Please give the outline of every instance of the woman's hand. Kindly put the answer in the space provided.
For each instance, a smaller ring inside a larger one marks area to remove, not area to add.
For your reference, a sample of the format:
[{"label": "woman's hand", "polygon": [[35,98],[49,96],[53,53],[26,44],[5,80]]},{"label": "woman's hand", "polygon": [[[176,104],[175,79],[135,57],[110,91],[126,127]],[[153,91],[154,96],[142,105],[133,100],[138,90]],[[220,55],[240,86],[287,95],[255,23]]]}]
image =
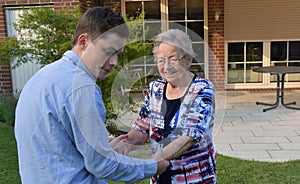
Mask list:
[{"label": "woman's hand", "polygon": [[110,143],[111,148],[117,152],[121,154],[126,155],[129,153],[130,148],[130,144],[127,143],[128,135],[126,134],[122,135],[121,135],[112,140]]},{"label": "woman's hand", "polygon": [[153,158],[157,163],[158,167],[157,169],[157,173],[155,174],[159,175],[163,173],[167,168],[170,165],[169,161],[165,160],[164,161],[162,149],[158,149],[154,155],[152,156],[152,160]]}]

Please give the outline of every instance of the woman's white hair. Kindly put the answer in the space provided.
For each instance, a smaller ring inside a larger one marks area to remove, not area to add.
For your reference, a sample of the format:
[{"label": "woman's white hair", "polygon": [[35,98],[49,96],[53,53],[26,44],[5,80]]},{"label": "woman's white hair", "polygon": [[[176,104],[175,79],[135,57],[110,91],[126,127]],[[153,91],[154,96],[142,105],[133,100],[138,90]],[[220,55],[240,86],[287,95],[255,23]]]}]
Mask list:
[{"label": "woman's white hair", "polygon": [[154,43],[153,51],[154,57],[157,57],[157,51],[160,44],[164,42],[165,43],[171,44],[182,50],[184,55],[194,58],[196,55],[193,50],[192,43],[192,42],[189,37],[186,33],[178,29],[171,29],[157,35],[157,36]]}]

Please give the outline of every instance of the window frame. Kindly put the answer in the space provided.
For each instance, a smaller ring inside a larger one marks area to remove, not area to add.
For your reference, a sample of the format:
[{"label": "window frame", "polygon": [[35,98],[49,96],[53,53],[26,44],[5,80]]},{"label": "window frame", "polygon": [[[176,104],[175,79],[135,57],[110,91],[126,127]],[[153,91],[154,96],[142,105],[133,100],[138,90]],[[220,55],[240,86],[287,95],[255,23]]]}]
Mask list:
[{"label": "window frame", "polygon": [[[227,79],[228,75],[228,63],[229,65],[228,58],[228,44],[231,43],[237,43],[244,42],[242,43],[253,42],[263,42],[263,51],[262,66],[271,66],[271,42],[284,41],[300,41],[299,39],[290,39],[288,40],[236,40],[228,41],[230,40],[225,41],[225,52],[224,56],[225,66],[225,88],[228,89],[247,89],[268,88],[276,88],[276,82],[272,81],[272,75],[266,73],[262,74],[262,82],[260,83],[234,83],[230,84]],[[286,87],[294,88],[298,88],[300,84],[300,82],[296,81],[297,82],[288,82],[288,80],[285,84]],[[288,74],[286,77],[287,81],[288,79]],[[298,75],[296,74],[291,74],[294,75]],[[288,53],[288,48],[287,51]]]},{"label": "window frame", "polygon": [[[208,44],[208,30],[204,28],[207,27],[207,20],[208,22],[207,14],[208,16],[207,9],[207,0],[203,0],[203,20],[201,20],[203,23],[203,31],[204,37],[201,41],[195,42],[192,41],[193,45],[199,45],[200,50],[203,50],[203,55],[204,53],[203,59],[203,63],[196,62],[192,63],[192,67],[198,67],[198,66],[202,69],[204,74],[202,77],[204,77],[208,78],[209,74],[208,55],[209,51]],[[184,30],[187,34],[188,27],[187,29],[187,24],[190,22],[195,22],[195,20],[187,20],[187,0],[184,0],[185,4],[185,19],[183,20],[179,20],[169,21],[168,16],[168,4],[169,0],[160,0],[161,24],[161,31],[165,31],[169,29],[169,23],[172,22],[184,21],[185,23],[185,30]],[[144,7],[143,2],[150,1],[154,1],[152,0],[121,0],[121,10],[122,16],[126,16],[126,2],[142,2],[142,6]],[[146,64],[145,62],[144,69],[144,74],[148,73],[147,72],[146,69],[149,65],[153,65],[151,64]],[[142,23],[145,24],[145,22]]]}]

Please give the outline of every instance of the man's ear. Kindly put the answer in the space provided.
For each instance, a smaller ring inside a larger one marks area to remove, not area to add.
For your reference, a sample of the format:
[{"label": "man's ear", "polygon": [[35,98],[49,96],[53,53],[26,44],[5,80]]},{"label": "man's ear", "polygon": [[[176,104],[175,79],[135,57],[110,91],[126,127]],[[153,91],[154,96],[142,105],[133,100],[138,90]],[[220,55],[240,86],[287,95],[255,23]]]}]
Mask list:
[{"label": "man's ear", "polygon": [[83,49],[86,48],[87,44],[88,36],[85,32],[84,34],[81,34],[78,38],[78,46]]}]

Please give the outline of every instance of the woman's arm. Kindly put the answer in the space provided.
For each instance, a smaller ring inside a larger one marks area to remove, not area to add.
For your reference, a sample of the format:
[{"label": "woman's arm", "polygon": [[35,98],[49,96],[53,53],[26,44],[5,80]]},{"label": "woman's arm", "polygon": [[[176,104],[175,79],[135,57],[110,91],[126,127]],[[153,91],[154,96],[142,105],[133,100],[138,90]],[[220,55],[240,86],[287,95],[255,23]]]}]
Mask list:
[{"label": "woman's arm", "polygon": [[138,129],[133,129],[126,135],[128,135],[127,142],[128,143],[132,145],[140,145],[144,143],[144,141],[145,143],[148,137],[148,134],[142,132],[137,130]]},{"label": "woman's arm", "polygon": [[191,137],[184,135],[176,139],[169,144],[164,148],[162,150],[162,155],[165,160],[169,160],[177,158],[181,155],[193,145],[195,144],[195,140]]}]

